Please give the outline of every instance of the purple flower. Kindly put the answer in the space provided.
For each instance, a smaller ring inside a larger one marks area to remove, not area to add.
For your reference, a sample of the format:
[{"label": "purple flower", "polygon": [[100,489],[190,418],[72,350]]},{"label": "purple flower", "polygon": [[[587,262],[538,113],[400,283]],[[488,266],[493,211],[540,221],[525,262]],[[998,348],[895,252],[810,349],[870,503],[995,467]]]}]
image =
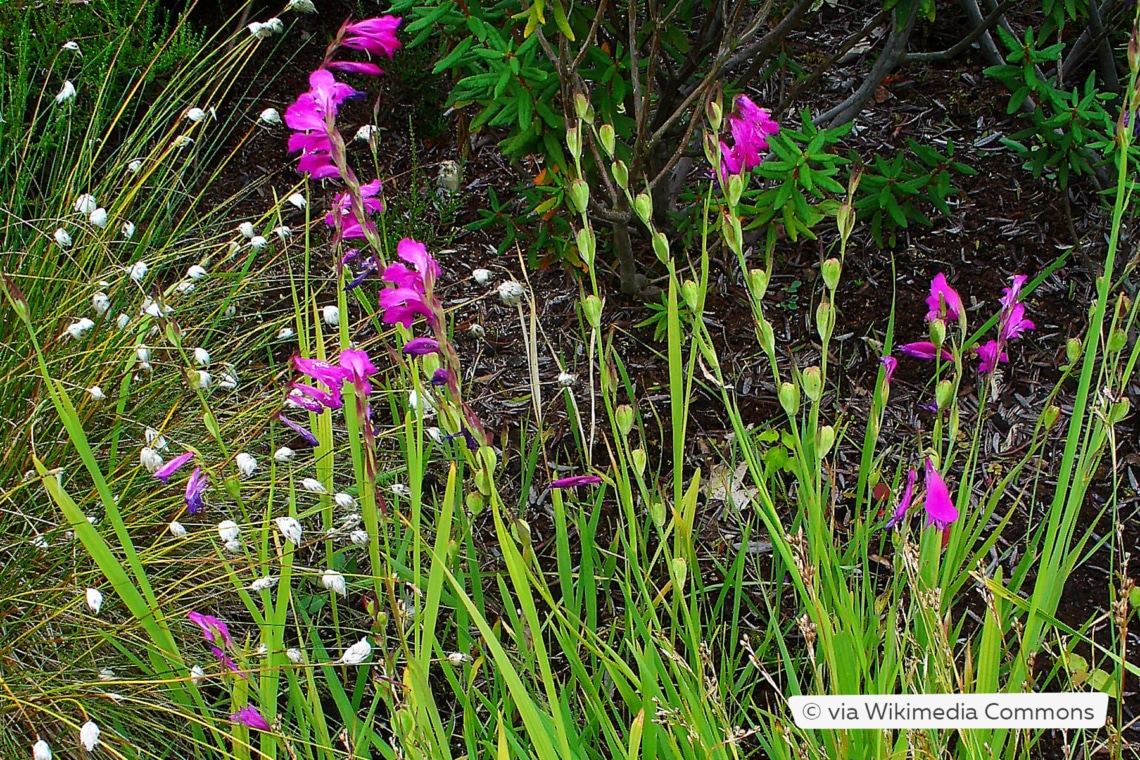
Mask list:
[{"label": "purple flower", "polygon": [[948,283],[943,273],[938,273],[931,282],[930,296],[925,299],[929,310],[926,317],[927,322],[937,319],[957,321],[963,309],[962,303],[958,294]]},{"label": "purple flower", "polygon": [[185,493],[185,502],[187,509],[190,514],[198,514],[204,509],[205,503],[203,498],[203,494],[209,482],[209,475],[203,472],[200,466],[195,468],[187,483]]},{"label": "purple flower", "polygon": [[928,516],[928,526],[933,525],[942,530],[958,519],[959,514],[950,497],[947,486],[935,468],[931,460],[927,458],[925,464],[925,474],[926,496],[924,505]]},{"label": "purple flower", "polygon": [[171,476],[194,457],[194,452],[185,452],[172,460],[154,472],[154,477],[158,479],[165,484],[167,484]]},{"label": "purple flower", "polygon": [[233,641],[224,622],[213,616],[192,611],[187,614],[189,620],[199,626],[206,641],[216,646],[233,647]]},{"label": "purple flower", "polygon": [[345,99],[362,94],[345,84],[336,81],[332,73],[322,68],[312,72],[309,78],[310,90],[302,95],[286,109],[285,119],[286,125],[296,133],[289,138],[288,153],[303,152],[297,170],[310,174],[313,180],[339,176],[339,170],[332,156],[333,146],[330,133],[339,106]]},{"label": "purple flower", "polygon": [[435,370],[430,381],[431,385],[437,387],[444,386],[448,384],[450,380],[450,374],[447,369],[440,368]]},{"label": "purple flower", "polygon": [[[898,347],[901,352],[909,356],[922,359],[933,359],[940,354],[938,348],[934,343],[928,341],[922,341],[902,345]],[[943,360],[952,361],[954,356],[946,349],[941,349],[941,357]]]},{"label": "purple flower", "polygon": [[343,400],[340,392],[326,392],[309,385],[298,383],[291,383],[287,401],[308,411],[318,413],[326,409],[338,409],[343,407]]},{"label": "purple flower", "polygon": [[294,422],[283,415],[277,413],[276,419],[289,428],[295,433],[308,442],[310,445],[315,446],[319,445],[319,441],[314,434],[302,426]]},{"label": "purple flower", "polygon": [[332,61],[327,64],[328,68],[351,73],[376,76],[382,75],[383,71],[377,64],[366,62]]},{"label": "purple flower", "polygon": [[770,113],[765,109],[760,108],[745,95],[737,95],[734,101],[734,110],[727,118],[734,145],[730,146],[722,140],[720,146],[722,159],[721,166],[722,180],[726,180],[728,174],[738,174],[750,170],[761,163],[768,148],[767,137],[780,131],[778,123],[771,119]]},{"label": "purple flower", "polygon": [[238,710],[238,712],[229,716],[231,721],[261,731],[271,731],[270,725],[254,706],[248,705]]},{"label": "purple flower", "polygon": [[[335,195],[333,210],[325,216],[324,222],[331,227],[336,227],[339,221],[341,232],[341,237],[345,239],[361,239],[366,237],[364,225],[371,231],[375,233],[375,224],[368,220],[359,220],[352,209],[352,199],[351,194],[346,192]],[[360,186],[362,204],[365,214],[381,212],[384,210],[384,203],[382,198],[377,197],[383,187],[379,178]]]},{"label": "purple flower", "polygon": [[913,496],[913,492],[917,477],[917,472],[912,467],[908,472],[907,479],[907,483],[904,493],[894,514],[885,527],[889,529],[895,526],[903,519],[911,504]]},{"label": "purple flower", "polygon": [[999,321],[998,340],[991,340],[976,349],[979,357],[979,373],[986,374],[992,372],[999,363],[1006,363],[1010,360],[1004,350],[1007,343],[1020,337],[1024,332],[1035,329],[1034,323],[1025,318],[1025,307],[1018,299],[1022,288],[1028,277],[1021,275],[1013,276],[1010,288],[1003,288],[1003,295],[1000,301],[1002,308]]},{"label": "purple flower", "polygon": [[578,475],[563,478],[552,481],[549,485],[549,489],[564,489],[587,485],[596,485],[603,482],[602,478],[598,476],[588,475]]},{"label": "purple flower", "polygon": [[420,337],[411,339],[403,348],[403,353],[410,355],[421,356],[438,353],[440,348],[439,342],[433,339]]},{"label": "purple flower", "polygon": [[889,386],[892,381],[893,375],[898,365],[898,360],[892,356],[885,356],[880,359],[880,362],[885,369],[884,383]]},{"label": "purple flower", "polygon": [[360,350],[346,349],[341,352],[339,359],[340,366],[346,373],[346,379],[352,383],[360,397],[365,398],[371,394],[371,386],[367,379],[378,371],[365,352]]},{"label": "purple flower", "polygon": [[[412,288],[407,287],[387,288],[380,292],[379,299],[380,306],[384,310],[383,323],[392,324],[400,323],[406,328],[410,329],[416,314],[420,314],[426,317],[430,324],[434,324],[434,314],[429,305],[425,302],[423,293]],[[389,265],[389,269],[400,265]],[[385,279],[389,275],[385,271]]]},{"label": "purple flower", "polygon": [[1002,350],[1002,343],[994,340],[990,340],[978,348],[977,351],[979,358],[979,372],[985,374],[993,371],[998,363],[1008,363],[1009,359],[1008,354]]},{"label": "purple flower", "polygon": [[343,383],[350,378],[349,374],[343,367],[334,365],[326,361],[313,359],[307,359],[295,355],[292,360],[293,368],[303,374],[319,382],[328,388],[327,397],[319,392],[311,394],[304,390],[310,386],[298,385],[293,386],[310,398],[319,402],[321,398],[328,398],[329,404],[322,404],[327,408],[340,408],[342,404],[342,393]]},{"label": "purple flower", "polygon": [[342,43],[344,47],[364,51],[374,55],[384,55],[391,59],[396,50],[400,48],[401,44],[396,36],[396,31],[402,20],[400,17],[382,16],[361,21],[344,27],[345,37]]},{"label": "purple flower", "polygon": [[1004,311],[999,332],[999,340],[1004,343],[1018,338],[1023,332],[1035,329],[1034,323],[1025,318],[1025,306],[1021,303],[1014,303]]}]

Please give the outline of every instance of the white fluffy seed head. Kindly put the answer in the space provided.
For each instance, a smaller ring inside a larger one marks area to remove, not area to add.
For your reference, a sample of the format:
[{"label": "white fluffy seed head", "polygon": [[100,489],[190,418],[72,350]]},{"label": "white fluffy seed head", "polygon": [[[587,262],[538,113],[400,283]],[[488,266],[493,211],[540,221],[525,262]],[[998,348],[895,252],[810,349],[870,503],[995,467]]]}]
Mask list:
[{"label": "white fluffy seed head", "polygon": [[247,221],[241,223],[238,228],[239,232],[247,239],[252,239],[256,233],[253,224]]},{"label": "white fluffy seed head", "polygon": [[285,463],[291,461],[295,455],[295,451],[288,447],[282,446],[274,454],[274,459],[280,463]]},{"label": "white fluffy seed head", "polygon": [[256,235],[250,239],[250,246],[255,250],[261,251],[268,246],[268,239],[260,235]]},{"label": "white fluffy seed head", "polygon": [[141,169],[142,165],[142,161],[138,159],[134,159],[127,164],[127,170],[131,173],[137,173]]},{"label": "white fluffy seed head", "polygon": [[308,204],[307,200],[304,195],[298,193],[294,193],[287,198],[287,202],[288,202],[299,210],[303,210]]},{"label": "white fluffy seed head", "polygon": [[281,241],[288,241],[292,236],[292,230],[287,226],[283,225],[274,229],[273,232]]},{"label": "white fluffy seed head", "polygon": [[187,530],[179,521],[171,521],[168,527],[172,536],[181,538],[187,536]]},{"label": "white fluffy seed head", "polygon": [[252,475],[257,468],[257,462],[255,458],[246,452],[240,452],[235,459],[235,463],[242,478],[247,478]]},{"label": "white fluffy seed head", "polygon": [[92,211],[89,217],[90,223],[101,229],[106,227],[108,220],[108,212],[103,208],[97,208]]},{"label": "white fluffy seed head", "polygon": [[295,331],[290,327],[284,327],[277,333],[277,340],[289,340],[295,336]]},{"label": "white fluffy seed head", "polygon": [[492,274],[488,269],[479,268],[472,271],[472,277],[476,283],[481,286],[485,286],[491,281]]},{"label": "white fluffy seed head", "polygon": [[100,386],[95,385],[87,389],[87,391],[92,399],[97,402],[103,401],[106,397]]},{"label": "white fluffy seed head", "polygon": [[122,231],[123,237],[127,240],[132,240],[136,228],[133,222],[127,221],[122,225]]},{"label": "white fluffy seed head", "polygon": [[76,88],[70,80],[65,80],[61,89],[55,99],[57,104],[61,104],[73,100],[76,95]]},{"label": "white fluffy seed head", "polygon": [[186,118],[190,121],[196,123],[201,121],[206,117],[206,113],[203,109],[196,107],[189,108],[186,113]]},{"label": "white fluffy seed head", "polygon": [[164,462],[162,457],[153,448],[145,447],[140,450],[140,463],[152,474],[162,467]]},{"label": "white fluffy seed head", "polygon": [[134,281],[140,283],[144,280],[148,271],[148,265],[143,261],[138,261],[131,266],[129,272],[130,278]]},{"label": "white fluffy seed head", "polygon": [[200,366],[206,367],[209,366],[211,359],[207,349],[200,347],[198,347],[193,350],[193,356],[196,363]]},{"label": "white fluffy seed head", "polygon": [[355,508],[357,503],[354,497],[347,493],[339,492],[334,495],[334,500],[339,507],[346,509],[351,509]]},{"label": "white fluffy seed head", "polygon": [[354,530],[350,535],[350,541],[355,545],[366,545],[369,541],[369,535],[367,531],[362,529]]},{"label": "white fluffy seed head", "polygon": [[290,648],[286,650],[286,655],[290,662],[297,664],[302,663],[304,658],[302,650],[298,648]]},{"label": "white fluffy seed head", "polygon": [[109,310],[111,305],[108,296],[102,292],[97,292],[92,298],[92,304],[95,311],[99,316],[105,315]]},{"label": "white fluffy seed head", "polygon": [[202,667],[198,665],[193,665],[190,671],[190,676],[192,681],[196,683],[205,677],[205,673]]},{"label": "white fluffy seed head", "polygon": [[224,547],[226,551],[232,554],[239,554],[242,550],[242,544],[239,538],[224,543]]},{"label": "white fluffy seed head", "polygon": [[205,279],[208,275],[207,269],[197,264],[189,267],[186,275],[189,280],[198,281]]},{"label": "white fluffy seed head", "polygon": [[42,739],[37,739],[33,746],[33,760],[52,760],[52,753],[50,747],[47,742]]},{"label": "white fluffy seed head", "polygon": [[224,520],[217,525],[217,530],[221,541],[225,542],[229,542],[237,539],[240,533],[240,528],[237,523],[231,520]]},{"label": "white fluffy seed head", "polygon": [[124,313],[120,313],[116,319],[116,324],[119,330],[124,330],[129,323],[130,319],[128,315]]},{"label": "white fluffy seed head", "polygon": [[321,482],[313,478],[304,478],[302,481],[302,487],[307,491],[319,494],[327,494],[327,490]]},{"label": "white fluffy seed head", "polygon": [[58,228],[53,235],[55,242],[62,248],[68,248],[72,246],[73,241],[70,235],[62,228]]},{"label": "white fluffy seed head", "polygon": [[566,388],[572,386],[576,380],[576,375],[568,372],[561,372],[557,379],[558,384],[562,387]]},{"label": "white fluffy seed head", "polygon": [[339,308],[335,305],[328,305],[322,308],[322,316],[325,323],[334,328],[340,324],[340,313]]},{"label": "white fluffy seed head", "polygon": [[352,646],[342,655],[341,662],[348,665],[358,665],[364,662],[368,658],[371,653],[371,644],[366,637]]},{"label": "white fluffy seed head", "polygon": [[101,732],[98,726],[95,722],[88,720],[80,727],[80,739],[81,743],[88,752],[93,752],[97,744],[100,743],[99,737]]},{"label": "white fluffy seed head", "polygon": [[497,290],[499,297],[504,304],[511,307],[517,306],[522,300],[525,294],[525,289],[521,284],[513,280],[507,280],[500,284]]},{"label": "white fluffy seed head", "polygon": [[292,517],[277,517],[275,521],[276,526],[281,533],[287,540],[295,545],[299,545],[302,538],[302,527],[298,521]]},{"label": "white fluffy seed head", "polygon": [[457,667],[470,660],[470,656],[464,653],[458,652],[452,652],[447,655],[448,662],[453,666]]},{"label": "white fluffy seed head", "polygon": [[94,195],[89,193],[84,193],[79,195],[73,207],[76,212],[85,215],[89,215],[98,208],[98,204]]},{"label": "white fluffy seed head", "polygon": [[338,595],[345,596],[347,592],[346,585],[346,581],[343,575],[335,570],[331,569],[327,569],[322,573],[321,582],[324,588],[333,592]]},{"label": "white fluffy seed head", "polygon": [[251,591],[257,592],[270,589],[277,583],[278,579],[273,576],[265,576],[256,579],[251,583],[249,587]]},{"label": "white fluffy seed head", "polygon": [[263,110],[258,117],[260,122],[273,126],[279,125],[283,122],[279,112],[274,108],[270,107]]},{"label": "white fluffy seed head", "polygon": [[364,125],[357,130],[354,136],[354,140],[367,143],[379,132],[378,128],[372,125]]},{"label": "white fluffy seed head", "polygon": [[103,594],[98,589],[92,588],[87,588],[85,592],[85,597],[88,607],[97,615],[99,614],[104,598]]}]

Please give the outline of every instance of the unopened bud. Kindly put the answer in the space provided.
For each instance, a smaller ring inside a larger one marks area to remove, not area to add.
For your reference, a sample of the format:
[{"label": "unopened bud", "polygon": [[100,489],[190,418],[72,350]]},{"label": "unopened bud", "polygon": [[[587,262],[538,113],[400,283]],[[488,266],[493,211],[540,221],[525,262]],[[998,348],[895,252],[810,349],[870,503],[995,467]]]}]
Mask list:
[{"label": "unopened bud", "polygon": [[571,126],[566,128],[566,143],[571,155],[576,159],[581,158],[581,141],[579,131],[577,127]]},{"label": "unopened bud", "polygon": [[669,244],[668,239],[664,233],[658,231],[653,233],[652,239],[652,243],[655,254],[662,263],[668,263],[670,258],[669,251]]},{"label": "unopened bud", "polygon": [[940,411],[948,408],[951,402],[954,390],[953,385],[949,380],[942,380],[937,385],[935,391],[935,399],[937,406]]},{"label": "unopened bud", "polygon": [[654,501],[649,508],[649,513],[652,521],[656,527],[660,529],[664,526],[666,517],[666,509],[664,505],[661,501]]},{"label": "unopened bud", "polygon": [[709,100],[706,110],[706,116],[713,132],[719,132],[723,119],[723,107],[718,97]]},{"label": "unopened bud", "polygon": [[816,309],[816,324],[818,333],[822,339],[826,339],[831,330],[832,324],[832,309],[829,301],[825,300],[821,300]]},{"label": "unopened bud", "polygon": [[599,140],[607,156],[612,157],[615,151],[616,144],[614,127],[608,123],[602,125],[599,129]]},{"label": "unopened bud", "polygon": [[797,414],[800,402],[800,393],[799,389],[795,384],[788,382],[784,382],[781,386],[778,392],[778,397],[784,411],[790,416]]},{"label": "unopened bud", "polygon": [[699,287],[695,281],[691,280],[687,280],[681,284],[681,295],[687,308],[694,314],[699,314],[701,310]]},{"label": "unopened bud", "polygon": [[936,319],[930,322],[929,329],[929,333],[931,340],[935,346],[940,347],[945,342],[946,334],[946,325],[944,321],[940,319]]},{"label": "unopened bud", "polygon": [[828,425],[820,428],[818,436],[818,453],[820,458],[825,457],[831,449],[834,444],[836,436],[836,432],[833,426]]},{"label": "unopened bud", "polygon": [[754,297],[758,302],[764,298],[769,282],[769,276],[766,271],[758,268],[753,268],[748,274],[749,289]]},{"label": "unopened bud", "polygon": [[574,207],[574,211],[580,213],[585,212],[588,206],[590,192],[588,184],[583,180],[579,178],[573,180],[570,185],[570,194]]},{"label": "unopened bud", "polygon": [[743,249],[743,237],[740,219],[733,214],[726,211],[722,213],[721,222],[721,228],[723,236],[731,251],[738,255],[742,255]]},{"label": "unopened bud", "polygon": [[646,193],[640,193],[633,199],[633,206],[636,213],[643,223],[648,224],[652,216],[652,198]]},{"label": "unopened bud", "polygon": [[821,273],[826,286],[830,290],[834,291],[837,287],[841,272],[842,266],[838,259],[833,258],[829,258],[821,263]]},{"label": "unopened bud", "polygon": [[1128,397],[1122,397],[1110,406],[1109,417],[1110,424],[1115,425],[1123,421],[1129,412],[1130,408],[1130,401]]},{"label": "unopened bud", "polygon": [[602,308],[602,301],[595,295],[591,294],[586,297],[582,303],[583,312],[589,325],[595,330],[600,329],[600,319]]},{"label": "unopened bud", "polygon": [[744,189],[744,181],[741,174],[729,174],[727,179],[726,188],[726,197],[730,206],[734,208],[738,205]]},{"label": "unopened bud", "polygon": [[1043,415],[1043,423],[1046,430],[1050,430],[1054,427],[1060,416],[1061,410],[1056,404],[1050,404],[1045,409]]},{"label": "unopened bud", "polygon": [[836,220],[838,231],[842,238],[846,240],[850,237],[854,229],[855,215],[853,207],[848,203],[842,203],[838,208],[836,214]]},{"label": "unopened bud", "polygon": [[623,189],[627,187],[628,183],[628,169],[623,161],[618,160],[613,163],[611,169],[614,180]]},{"label": "unopened bud", "polygon": [[1066,345],[1066,358],[1069,364],[1075,364],[1080,357],[1083,349],[1082,342],[1079,338],[1072,338],[1067,340]]},{"label": "unopened bud", "polygon": [[595,259],[596,249],[596,237],[591,228],[584,227],[576,233],[576,239],[579,255],[582,260],[588,267],[592,268]]},{"label": "unopened bud", "polygon": [[594,119],[594,110],[587,97],[581,93],[577,93],[574,98],[576,115],[581,120],[592,124]]},{"label": "unopened bud", "polygon": [[761,315],[758,328],[759,330],[759,339],[761,347],[769,356],[774,355],[774,331],[770,323],[765,319]]},{"label": "unopened bud", "polygon": [[702,141],[702,144],[706,159],[711,167],[717,167],[720,160],[720,144],[717,135],[712,132],[706,132]]},{"label": "unopened bud", "polygon": [[621,435],[628,437],[633,429],[634,421],[634,411],[630,405],[624,404],[619,406],[615,410],[615,421]]},{"label": "unopened bud", "polygon": [[645,450],[641,448],[638,448],[631,451],[631,458],[633,466],[638,475],[642,475],[644,473],[647,462],[647,455]]},{"label": "unopened bud", "polygon": [[1112,331],[1107,342],[1107,351],[1114,353],[1121,351],[1125,346],[1127,342],[1127,334],[1123,331],[1118,329]]},{"label": "unopened bud", "polygon": [[822,393],[822,377],[820,367],[813,366],[805,369],[801,374],[801,384],[806,395],[814,402],[818,402]]}]

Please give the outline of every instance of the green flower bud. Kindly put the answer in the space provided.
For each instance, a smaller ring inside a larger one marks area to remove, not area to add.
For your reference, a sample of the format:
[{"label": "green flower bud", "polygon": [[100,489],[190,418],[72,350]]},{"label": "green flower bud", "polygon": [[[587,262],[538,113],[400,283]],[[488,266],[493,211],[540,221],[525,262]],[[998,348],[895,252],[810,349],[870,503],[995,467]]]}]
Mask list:
[{"label": "green flower bud", "polygon": [[615,131],[612,125],[607,123],[602,125],[599,130],[599,140],[607,156],[612,157],[615,151],[616,142],[615,135]]},{"label": "green flower bud", "polygon": [[448,565],[454,567],[457,559],[458,559],[461,547],[459,543],[453,539],[448,542],[446,553],[446,557]]},{"label": "green flower bud", "polygon": [[700,304],[700,297],[698,284],[692,280],[687,280],[681,284],[681,293],[683,301],[690,311],[696,314],[701,311]]},{"label": "green flower bud", "polygon": [[848,239],[851,235],[853,231],[855,222],[855,214],[852,205],[848,203],[842,203],[838,208],[836,215],[837,226],[839,233],[844,240]]},{"label": "green flower bud", "polygon": [[602,310],[602,301],[595,295],[592,294],[583,299],[582,308],[588,324],[595,330],[600,329],[600,318]]},{"label": "green flower bud", "polygon": [[726,212],[721,215],[721,228],[722,234],[726,243],[732,251],[738,255],[742,254],[743,238],[741,224],[739,219],[733,214]]},{"label": "green flower bud", "polygon": [[576,116],[581,120],[592,124],[594,117],[594,111],[587,97],[581,93],[576,93],[574,99]]},{"label": "green flower bud", "polygon": [[795,384],[788,382],[783,382],[778,392],[778,397],[783,409],[789,416],[793,416],[798,413],[800,402],[800,393],[799,389]]},{"label": "green flower bud", "polygon": [[1082,354],[1083,348],[1082,341],[1078,338],[1069,338],[1066,343],[1066,358],[1069,364],[1075,364]]},{"label": "green flower bud", "polygon": [[1120,423],[1128,415],[1130,408],[1130,402],[1127,397],[1123,397],[1111,405],[1108,417],[1110,424],[1115,425]]},{"label": "green flower bud", "polygon": [[661,262],[667,264],[670,258],[669,251],[669,243],[665,234],[661,232],[654,232],[652,238],[652,243],[655,254]]},{"label": "green flower bud", "polygon": [[663,503],[659,501],[653,501],[649,508],[649,514],[651,519],[655,526],[659,529],[664,526],[666,518],[666,509]]},{"label": "green flower bud", "polygon": [[675,588],[675,593],[679,595],[683,592],[687,578],[687,564],[684,558],[680,557],[675,557],[671,562],[671,573]]},{"label": "green flower bud", "polygon": [[820,428],[818,436],[818,451],[821,458],[825,457],[835,443],[836,433],[834,427],[828,425]]},{"label": "green flower bud", "polygon": [[761,316],[759,323],[759,338],[762,349],[770,356],[774,353],[774,332],[772,326],[766,319]]},{"label": "green flower bud", "polygon": [[532,542],[532,534],[529,525],[525,520],[518,518],[512,522],[512,532],[516,540],[524,549],[530,547]]},{"label": "green flower bud", "polygon": [[934,319],[929,326],[929,333],[931,340],[935,346],[941,347],[945,341],[946,337],[946,325],[944,321],[940,319]]},{"label": "green flower bud", "polygon": [[466,505],[469,512],[473,515],[477,515],[481,513],[485,506],[485,500],[483,494],[479,491],[472,491],[466,495]]},{"label": "green flower bud", "polygon": [[755,268],[749,271],[748,276],[749,288],[755,299],[759,302],[764,298],[769,282],[769,276],[766,271],[758,268]]},{"label": "green flower bud", "polygon": [[631,451],[631,458],[633,466],[639,476],[644,474],[647,461],[647,455],[644,449],[640,448]]},{"label": "green flower bud", "polygon": [[628,185],[628,169],[623,161],[618,160],[613,163],[611,169],[614,180],[621,188],[625,189]]},{"label": "green flower bud", "polygon": [[702,144],[706,158],[710,166],[715,167],[719,165],[720,157],[720,152],[719,141],[716,134],[709,132],[705,132]]},{"label": "green flower bud", "polygon": [[570,193],[574,208],[573,210],[579,213],[586,211],[590,194],[589,186],[584,180],[577,178],[572,181],[570,185]]},{"label": "green flower bud", "polygon": [[806,395],[814,402],[818,402],[822,394],[822,375],[819,367],[813,366],[805,369],[801,374],[800,381]]},{"label": "green flower bud", "polygon": [[935,392],[935,398],[938,409],[941,410],[948,408],[952,400],[954,388],[952,383],[948,380],[942,380],[937,384]]},{"label": "green flower bud", "polygon": [[706,115],[710,126],[713,132],[719,132],[723,119],[723,108],[719,98],[711,98],[707,106]]},{"label": "green flower bud", "polygon": [[640,193],[633,199],[633,205],[635,212],[644,223],[648,224],[652,216],[652,198],[646,193]]},{"label": "green flower bud", "polygon": [[832,312],[830,303],[826,300],[822,300],[817,306],[816,315],[816,326],[821,339],[825,339],[831,330]]},{"label": "green flower bud", "polygon": [[395,711],[393,718],[393,730],[397,736],[414,736],[416,729],[416,719],[411,709],[400,709]]},{"label": "green flower bud", "polygon": [[1107,351],[1113,353],[1121,351],[1125,346],[1127,342],[1127,334],[1120,330],[1114,330],[1110,335],[1107,344]]},{"label": "green flower bud", "polygon": [[635,417],[634,412],[631,406],[627,404],[619,405],[615,410],[615,419],[618,429],[622,436],[628,437],[632,431]]},{"label": "green flower bud", "polygon": [[1045,409],[1043,415],[1043,423],[1046,430],[1050,430],[1054,427],[1060,416],[1061,410],[1056,404],[1050,404]]},{"label": "green flower bud", "polygon": [[842,265],[837,258],[829,258],[821,264],[821,273],[826,286],[829,290],[834,291],[837,287],[841,272]]},{"label": "green flower bud", "polygon": [[593,268],[596,252],[596,237],[591,228],[584,227],[576,233],[576,238],[579,254],[582,260],[589,268]]},{"label": "green flower bud", "polygon": [[581,144],[580,133],[577,127],[570,126],[566,130],[566,143],[572,157],[579,160],[581,156]]},{"label": "green flower bud", "polygon": [[729,174],[726,186],[726,196],[730,207],[736,207],[739,203],[744,187],[744,181],[741,175],[737,174]]}]

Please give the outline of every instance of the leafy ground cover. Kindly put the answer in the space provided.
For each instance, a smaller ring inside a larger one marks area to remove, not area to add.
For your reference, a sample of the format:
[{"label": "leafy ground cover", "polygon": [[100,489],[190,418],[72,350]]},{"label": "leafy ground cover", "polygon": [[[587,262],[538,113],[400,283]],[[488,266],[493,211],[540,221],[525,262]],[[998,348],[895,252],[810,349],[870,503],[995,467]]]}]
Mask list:
[{"label": "leafy ground cover", "polygon": [[[460,360],[462,395],[432,390],[433,358],[399,358],[409,335],[380,320],[378,282],[348,292],[321,218],[342,186],[301,182],[283,147],[289,131],[258,116],[294,103],[351,8],[322,8],[319,16],[288,15],[286,34],[202,48],[226,51],[225,66],[197,57],[142,121],[159,129],[101,155],[57,156],[40,223],[7,226],[4,265],[9,309],[27,299],[29,315],[6,322],[5,344],[26,347],[6,369],[6,412],[20,432],[5,449],[5,753],[23,757],[39,736],[63,756],[79,750],[80,725],[101,726],[99,751],[126,756],[279,756],[802,757],[975,756],[985,743],[1007,757],[1057,757],[1073,739],[1053,733],[802,732],[791,726],[782,698],[796,692],[1020,689],[1022,683],[1115,690],[1113,727],[1079,737],[1080,753],[1126,755],[1136,738],[1125,555],[1137,549],[1134,430],[1118,399],[1134,397],[1132,348],[1098,349],[1087,333],[1090,308],[1127,335],[1133,308],[1095,280],[1101,261],[1130,247],[1092,197],[1036,179],[993,138],[1017,128],[977,60],[905,70],[843,143],[864,156],[946,138],[976,174],[957,178],[950,217],[902,232],[889,254],[866,223],[810,241],[781,241],[769,266],[754,243],[698,229],[651,273],[664,294],[660,308],[613,298],[601,254],[582,276],[555,265],[532,270],[494,227],[466,229],[490,208],[510,208],[519,177],[487,139],[474,139],[457,195],[436,192],[439,171],[467,149],[405,118],[420,97],[392,63],[384,80],[349,79],[372,98],[346,102],[336,118],[356,170],[385,181],[377,248],[392,262],[399,239],[417,238],[439,262],[437,336]],[[993,379],[959,367],[943,411],[921,411],[935,393],[930,364],[902,358],[887,391],[880,359],[886,346],[925,340],[929,280],[940,271],[957,287],[972,328],[990,318],[1013,274],[1032,278],[1024,303],[1037,328],[1010,347],[1011,362]],[[350,401],[343,412],[286,412],[314,430],[315,448],[277,422],[297,355],[333,359],[360,348],[375,362],[372,443]],[[945,539],[916,516],[903,532],[883,529],[903,494],[907,470],[933,453],[963,515]],[[212,479],[203,516],[185,515],[185,469],[164,488],[137,458],[144,447],[169,461],[185,447]],[[79,192],[115,199],[106,229],[75,215]],[[219,623],[187,620],[190,611],[228,621],[235,676],[201,638],[221,647]],[[1065,588],[1027,647],[1025,600],[1043,600]],[[463,443],[462,400],[479,419],[491,445],[471,452]],[[100,311],[96,292],[112,304],[77,341],[65,336],[82,315]],[[565,492],[547,485],[577,473],[599,479]],[[57,218],[73,232],[75,253],[51,239]],[[188,119],[193,103],[215,106],[221,118]],[[499,297],[502,282],[524,283],[521,302]],[[437,409],[409,403],[409,391],[433,394]],[[377,124],[376,140],[352,141],[357,127]],[[1047,435],[1040,419],[1051,403],[1061,411]],[[1083,338],[1087,352],[1069,360],[1067,339]],[[819,303],[833,304],[834,323],[817,324]],[[800,377],[813,366],[824,376],[817,391]],[[1067,457],[1064,430],[1086,449]],[[20,197],[45,169],[30,167]],[[525,183],[542,170],[523,161]],[[41,114],[51,119],[52,81]],[[194,79],[207,68],[230,78]],[[838,282],[826,260],[843,260]]]}]

